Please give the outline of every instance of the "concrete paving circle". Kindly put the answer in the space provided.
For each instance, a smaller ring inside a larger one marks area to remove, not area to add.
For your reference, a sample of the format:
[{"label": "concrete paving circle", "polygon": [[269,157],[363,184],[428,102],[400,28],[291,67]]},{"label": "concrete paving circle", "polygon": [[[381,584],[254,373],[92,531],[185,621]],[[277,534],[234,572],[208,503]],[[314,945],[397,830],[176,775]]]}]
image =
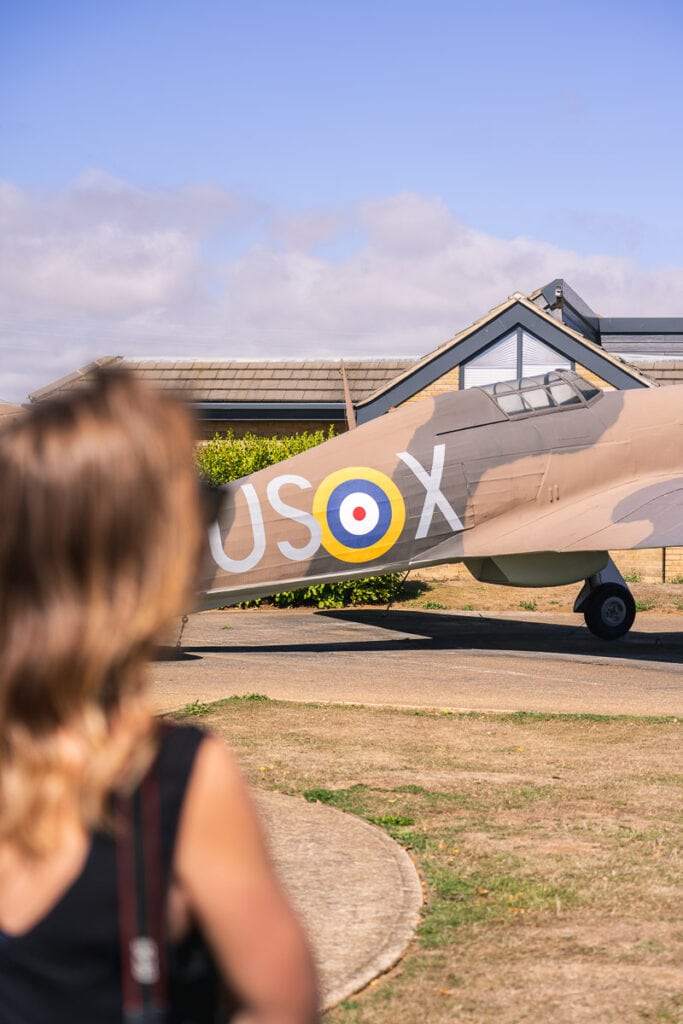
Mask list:
[{"label": "concrete paving circle", "polygon": [[268,834],[272,854],[286,890],[305,923],[319,970],[323,1007],[327,1009],[365,986],[374,978],[398,962],[413,937],[423,902],[422,885],[410,856],[383,831],[365,821],[328,806],[268,791],[258,791],[254,794]]}]

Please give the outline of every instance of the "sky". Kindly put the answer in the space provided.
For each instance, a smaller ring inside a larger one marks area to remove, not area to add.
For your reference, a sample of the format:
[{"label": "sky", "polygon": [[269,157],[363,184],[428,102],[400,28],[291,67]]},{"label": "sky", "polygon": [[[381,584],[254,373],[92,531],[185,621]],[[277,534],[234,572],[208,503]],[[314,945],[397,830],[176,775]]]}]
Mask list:
[{"label": "sky", "polygon": [[683,136],[681,132],[683,5],[673,0],[575,0],[560,6],[528,0],[361,0],[0,0],[0,400],[22,402],[29,393],[103,355],[241,358],[422,356],[517,291],[525,293],[561,276],[598,312],[610,316],[683,316]]}]

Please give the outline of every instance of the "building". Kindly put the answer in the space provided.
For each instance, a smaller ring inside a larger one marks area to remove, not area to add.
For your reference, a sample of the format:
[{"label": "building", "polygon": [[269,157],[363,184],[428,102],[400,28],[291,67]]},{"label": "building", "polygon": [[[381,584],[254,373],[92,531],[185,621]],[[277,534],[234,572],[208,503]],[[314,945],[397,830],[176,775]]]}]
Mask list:
[{"label": "building", "polygon": [[[576,370],[601,388],[625,389],[683,383],[683,318],[616,318],[599,316],[560,278],[526,296],[517,292],[421,359],[397,358],[320,360],[196,359],[142,359],[117,356],[105,357],[29,395],[31,403],[39,402],[87,383],[97,366],[124,364],[158,387],[174,390],[193,404],[200,420],[203,440],[230,429],[238,436],[248,432],[267,435],[333,428],[340,430],[369,421],[397,406],[446,391],[539,374],[560,368]],[[623,571],[639,572],[644,579],[683,576],[683,553],[669,549],[669,557],[663,552],[629,552],[626,567],[620,562]]]},{"label": "building", "polygon": [[29,395],[34,403],[86,383],[97,365],[123,364],[136,370],[153,384],[178,391],[197,408],[204,439],[231,428],[237,435],[250,431],[261,434],[292,433],[330,427],[345,429],[350,415],[360,424],[404,403],[445,390],[542,373],[555,368],[573,368],[604,388],[646,387],[683,380],[683,318],[599,318],[565,282],[559,278],[528,296],[516,293],[430,353],[419,359],[399,358],[319,360],[197,359],[141,359],[116,356],[103,358]]}]

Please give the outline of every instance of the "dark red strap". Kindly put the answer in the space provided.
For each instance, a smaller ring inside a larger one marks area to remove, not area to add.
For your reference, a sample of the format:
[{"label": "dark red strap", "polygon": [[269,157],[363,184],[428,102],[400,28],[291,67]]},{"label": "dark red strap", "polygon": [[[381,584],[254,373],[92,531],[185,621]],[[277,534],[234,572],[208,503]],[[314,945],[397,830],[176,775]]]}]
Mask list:
[{"label": "dark red strap", "polygon": [[137,901],[133,804],[131,796],[119,796],[116,803],[118,813],[117,828],[117,887],[122,989],[124,1014],[142,1011],[143,1002],[140,987],[134,980],[130,963],[130,943],[137,933]]},{"label": "dark red strap", "polygon": [[141,829],[143,837],[143,850],[148,932],[158,945],[158,977],[153,986],[154,996],[157,1006],[168,1006],[167,948],[168,944],[166,895],[161,837],[161,815],[159,777],[156,769],[151,771],[143,782],[141,790]]},{"label": "dark red strap", "polygon": [[155,763],[133,796],[119,798],[118,807],[121,818],[117,840],[117,876],[124,1020],[129,1024],[157,1024],[164,1019],[168,1006],[166,899],[161,840],[160,796],[158,770]]}]

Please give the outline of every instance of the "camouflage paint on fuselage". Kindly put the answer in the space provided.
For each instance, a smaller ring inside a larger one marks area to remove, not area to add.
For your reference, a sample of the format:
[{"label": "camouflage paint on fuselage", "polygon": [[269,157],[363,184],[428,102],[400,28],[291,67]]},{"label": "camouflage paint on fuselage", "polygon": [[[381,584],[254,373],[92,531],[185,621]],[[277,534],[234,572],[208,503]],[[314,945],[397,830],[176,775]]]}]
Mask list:
[{"label": "camouflage paint on fuselage", "polygon": [[[206,605],[230,603],[314,583],[463,559],[475,572],[482,559],[508,558],[502,582],[529,582],[529,557],[537,557],[531,577],[544,584],[579,579],[605,564],[607,550],[682,542],[683,476],[680,465],[681,403],[674,388],[598,393],[571,374],[554,374],[555,387],[575,388],[575,403],[509,417],[489,389],[455,391],[409,404],[297,456],[225,486],[221,515],[210,536],[216,576],[206,582]],[[514,558],[527,557],[527,568],[516,576]]]}]

